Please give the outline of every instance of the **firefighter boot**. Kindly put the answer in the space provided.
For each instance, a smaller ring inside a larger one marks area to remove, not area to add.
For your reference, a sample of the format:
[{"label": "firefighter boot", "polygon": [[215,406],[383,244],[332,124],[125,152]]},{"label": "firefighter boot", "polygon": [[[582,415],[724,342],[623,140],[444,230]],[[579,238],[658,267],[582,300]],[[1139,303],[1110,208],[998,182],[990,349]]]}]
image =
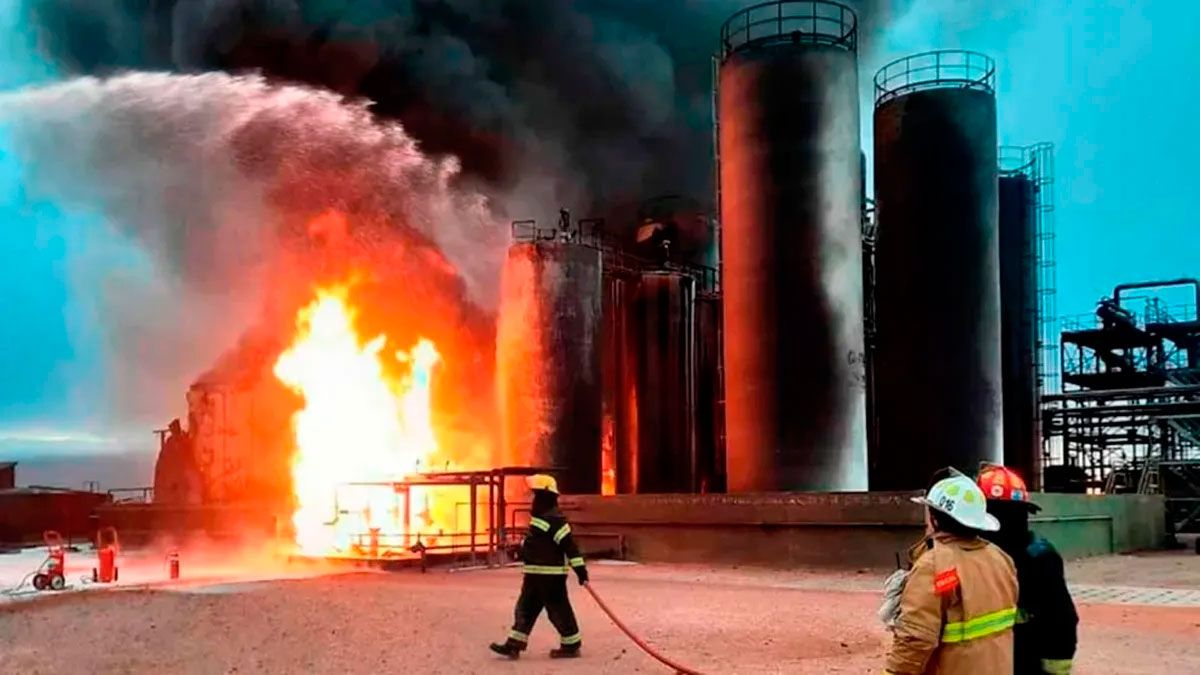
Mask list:
[{"label": "firefighter boot", "polygon": [[518,659],[521,653],[526,647],[526,643],[517,640],[510,637],[503,644],[495,643],[490,644],[489,648],[495,653],[510,659]]},{"label": "firefighter boot", "polygon": [[550,654],[550,658],[555,659],[564,659],[577,658],[581,656],[581,642],[568,645],[562,645],[558,648],[551,650]]}]

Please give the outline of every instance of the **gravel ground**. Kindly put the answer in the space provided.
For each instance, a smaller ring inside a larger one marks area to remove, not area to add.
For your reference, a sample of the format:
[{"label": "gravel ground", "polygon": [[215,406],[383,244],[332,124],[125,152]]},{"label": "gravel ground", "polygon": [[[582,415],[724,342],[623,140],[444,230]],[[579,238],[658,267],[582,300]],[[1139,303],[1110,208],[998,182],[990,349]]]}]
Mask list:
[{"label": "gravel ground", "polygon": [[1182,550],[1143,552],[1135,554],[1097,557],[1071,561],[1068,570],[1069,578],[1073,583],[1090,584],[1104,584],[1169,588],[1200,589],[1200,556],[1195,553],[1189,538],[1187,548]]},{"label": "gravel ground", "polygon": [[[640,653],[572,582],[572,594],[583,629],[585,658],[571,662],[552,662],[545,656],[556,640],[544,616],[534,632],[531,651],[517,664],[494,659],[485,646],[507,631],[520,574],[511,570],[454,573],[360,573],[330,577],[148,590],[133,589],[51,596],[0,607],[0,673],[383,673],[664,673],[668,671]],[[611,566],[593,565],[594,586],[632,628],[671,657],[708,673],[878,673],[888,636],[875,621],[877,594],[853,589],[875,585],[868,575],[654,566]],[[1080,607],[1083,623],[1077,673],[1139,673],[1200,672],[1200,608],[1167,608],[1084,604]]]}]

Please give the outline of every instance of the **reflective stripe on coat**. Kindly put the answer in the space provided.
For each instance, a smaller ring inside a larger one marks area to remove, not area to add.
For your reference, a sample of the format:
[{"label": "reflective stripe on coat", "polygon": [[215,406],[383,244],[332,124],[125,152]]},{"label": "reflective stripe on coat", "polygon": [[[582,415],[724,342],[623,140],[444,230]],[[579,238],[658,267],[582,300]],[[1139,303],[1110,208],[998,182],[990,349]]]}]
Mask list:
[{"label": "reflective stripe on coat", "polygon": [[921,675],[1011,675],[1013,671],[1013,628],[1017,612],[1017,578],[1012,560],[997,547],[977,538],[960,538],[939,532],[916,559],[901,596],[900,609],[885,667],[891,673]]}]

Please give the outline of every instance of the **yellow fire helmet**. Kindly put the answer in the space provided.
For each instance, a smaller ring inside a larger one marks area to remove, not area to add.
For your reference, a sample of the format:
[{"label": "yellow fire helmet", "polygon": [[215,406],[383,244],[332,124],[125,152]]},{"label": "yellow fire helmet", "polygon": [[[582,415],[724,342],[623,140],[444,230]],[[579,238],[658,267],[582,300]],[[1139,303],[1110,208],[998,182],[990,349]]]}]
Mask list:
[{"label": "yellow fire helmet", "polygon": [[544,490],[555,494],[559,494],[556,480],[552,476],[544,474],[539,474],[527,477],[526,481],[531,490]]}]

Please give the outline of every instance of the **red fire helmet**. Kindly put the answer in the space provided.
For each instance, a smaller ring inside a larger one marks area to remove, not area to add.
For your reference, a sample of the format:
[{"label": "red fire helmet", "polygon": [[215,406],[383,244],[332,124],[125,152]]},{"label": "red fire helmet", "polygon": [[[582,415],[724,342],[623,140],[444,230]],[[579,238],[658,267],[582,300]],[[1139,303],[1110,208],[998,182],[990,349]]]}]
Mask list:
[{"label": "red fire helmet", "polygon": [[1029,501],[1029,493],[1025,482],[1014,470],[998,465],[983,465],[976,481],[989,501],[1007,501],[1020,502],[1028,505],[1031,510],[1036,511],[1041,509]]}]

